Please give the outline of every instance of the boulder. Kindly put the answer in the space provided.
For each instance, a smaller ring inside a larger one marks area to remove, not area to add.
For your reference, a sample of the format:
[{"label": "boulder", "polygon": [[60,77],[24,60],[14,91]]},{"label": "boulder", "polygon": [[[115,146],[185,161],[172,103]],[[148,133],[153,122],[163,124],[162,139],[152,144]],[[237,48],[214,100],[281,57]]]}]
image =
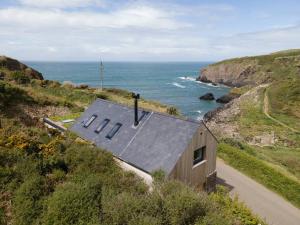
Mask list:
[{"label": "boulder", "polygon": [[228,103],[234,99],[239,97],[241,95],[239,94],[229,93],[227,94],[222,96],[216,100],[216,102],[225,104]]},{"label": "boulder", "polygon": [[210,101],[215,99],[213,93],[206,93],[206,94],[200,97],[199,98],[199,99],[204,100],[210,100]]}]

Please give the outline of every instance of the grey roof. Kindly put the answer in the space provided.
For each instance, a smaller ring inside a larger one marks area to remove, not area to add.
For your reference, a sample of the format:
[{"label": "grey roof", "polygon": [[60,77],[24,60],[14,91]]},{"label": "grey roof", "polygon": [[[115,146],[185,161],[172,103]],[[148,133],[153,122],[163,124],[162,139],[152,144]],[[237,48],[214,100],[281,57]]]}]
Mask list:
[{"label": "grey roof", "polygon": [[[142,119],[137,127],[134,127],[134,109],[126,106],[99,99],[96,99],[91,105],[74,124],[70,129],[84,139],[94,142],[97,146],[105,149],[109,151],[115,156],[130,164],[149,173],[162,168],[168,175],[175,165],[179,158],[190,142],[194,134],[200,126],[200,122],[191,120],[186,120],[163,114],[154,112],[149,112]],[[107,133],[111,130],[116,123],[121,123],[122,126],[112,139],[106,138]],[[94,131],[105,118],[111,120],[106,127],[98,134]],[[94,115],[98,116],[89,127],[86,128],[82,125]],[[139,109],[139,117],[143,110]]]}]

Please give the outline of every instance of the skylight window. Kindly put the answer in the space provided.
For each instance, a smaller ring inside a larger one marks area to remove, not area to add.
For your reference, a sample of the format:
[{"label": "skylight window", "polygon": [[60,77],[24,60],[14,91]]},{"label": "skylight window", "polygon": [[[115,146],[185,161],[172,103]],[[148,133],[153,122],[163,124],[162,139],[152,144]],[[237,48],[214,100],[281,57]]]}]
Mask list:
[{"label": "skylight window", "polygon": [[121,127],[123,125],[120,123],[116,123],[115,125],[106,136],[106,138],[111,139],[112,139]]},{"label": "skylight window", "polygon": [[104,119],[99,125],[95,131],[96,133],[100,133],[107,125],[110,121],[109,119]]},{"label": "skylight window", "polygon": [[97,117],[97,115],[92,115],[91,118],[82,126],[86,128],[89,127],[92,123]]}]

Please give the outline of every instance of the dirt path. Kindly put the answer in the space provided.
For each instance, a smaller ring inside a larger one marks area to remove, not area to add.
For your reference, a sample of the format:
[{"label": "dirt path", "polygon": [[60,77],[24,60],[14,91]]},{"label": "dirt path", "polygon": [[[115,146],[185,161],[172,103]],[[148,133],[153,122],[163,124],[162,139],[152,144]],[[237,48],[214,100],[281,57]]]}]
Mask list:
[{"label": "dirt path", "polygon": [[217,161],[217,165],[218,181],[222,184],[229,187],[231,196],[233,196],[237,194],[240,200],[244,202],[253,212],[262,218],[266,220],[269,225],[300,225],[300,210],[275,193],[269,190],[262,185],[258,183],[241,173],[235,169],[225,164],[222,160],[218,159]]},{"label": "dirt path", "polygon": [[[293,132],[298,133],[300,132],[295,129],[280,121],[272,117],[269,113],[269,99],[267,93],[267,87],[265,90],[264,96],[264,100],[263,111],[266,116],[270,119],[284,127],[292,131]],[[300,222],[299,223],[300,225]]]}]

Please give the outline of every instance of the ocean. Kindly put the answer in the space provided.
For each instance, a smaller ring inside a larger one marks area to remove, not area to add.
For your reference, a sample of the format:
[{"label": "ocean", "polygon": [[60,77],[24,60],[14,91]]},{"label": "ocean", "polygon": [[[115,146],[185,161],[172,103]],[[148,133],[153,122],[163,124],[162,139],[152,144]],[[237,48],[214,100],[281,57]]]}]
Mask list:
[{"label": "ocean", "polygon": [[[212,92],[217,98],[229,92],[229,88],[221,85],[215,86],[196,81],[196,77],[198,77],[200,69],[208,65],[210,63],[198,62],[143,62],[104,62],[104,87],[112,87],[124,89],[139,93],[144,98],[159,101],[163,103],[177,107],[183,115],[198,120],[202,119],[205,113],[220,106],[221,104],[211,101],[198,100],[200,96],[208,92]],[[61,82],[70,81],[76,84],[86,84],[95,87],[100,87],[100,67],[99,63],[93,62],[25,62],[30,66],[41,72],[45,79],[56,80]]]}]

